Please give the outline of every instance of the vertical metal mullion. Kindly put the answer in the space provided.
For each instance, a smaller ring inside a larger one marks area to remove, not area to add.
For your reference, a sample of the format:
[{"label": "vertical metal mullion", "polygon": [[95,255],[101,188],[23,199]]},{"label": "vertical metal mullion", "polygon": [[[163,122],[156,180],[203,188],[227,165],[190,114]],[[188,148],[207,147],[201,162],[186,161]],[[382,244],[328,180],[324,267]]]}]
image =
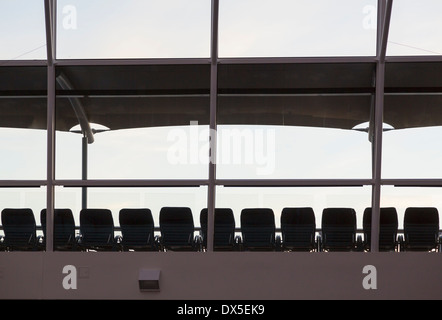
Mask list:
[{"label": "vertical metal mullion", "polygon": [[47,183],[47,189],[46,208],[47,212],[46,217],[46,232],[45,236],[46,244],[46,252],[53,252],[53,236],[54,196],[55,166],[55,116],[56,82],[54,61],[53,52],[53,33],[54,31],[53,26],[54,2],[51,0],[45,0],[45,15],[46,35],[47,57]]},{"label": "vertical metal mullion", "polygon": [[207,198],[208,208],[207,235],[207,251],[211,252],[214,251],[214,217],[216,197],[216,171],[217,139],[217,103],[218,81],[218,33],[219,11],[219,0],[212,0],[211,7],[211,11],[212,15],[211,20],[211,68],[210,91],[210,130],[209,134],[210,142],[209,180],[208,189],[208,200]]},{"label": "vertical metal mullion", "polygon": [[372,212],[371,235],[371,252],[379,252],[380,209],[381,185],[381,173],[382,151],[383,108],[384,88],[384,81],[385,63],[378,63],[376,69],[376,87],[375,106],[376,110],[375,115],[375,130],[373,159],[374,163],[374,168],[373,177],[374,183],[372,191]]},{"label": "vertical metal mullion", "polygon": [[385,0],[378,0],[377,17],[377,26],[376,47],[376,55],[378,59],[381,51],[383,26],[385,14],[386,5],[385,4]]},{"label": "vertical metal mullion", "polygon": [[52,0],[52,50],[53,58],[54,62],[56,60],[57,40],[57,1],[59,0]]},{"label": "vertical metal mullion", "polygon": [[[82,180],[84,181],[88,180],[88,138],[85,134],[82,138]],[[88,198],[87,200],[88,192],[88,188],[84,186],[83,188],[82,186],[82,209],[86,209],[87,208]]]},{"label": "vertical metal mullion", "polygon": [[392,0],[379,0],[378,3],[379,8],[378,13],[378,27],[377,52],[376,78],[375,103],[375,133],[373,158],[374,164],[373,178],[374,182],[372,193],[372,211],[371,244],[371,252],[379,252],[380,209],[381,195],[381,185],[382,149],[383,127],[384,101],[385,71],[385,60],[390,21],[392,6]]},{"label": "vertical metal mullion", "polygon": [[46,251],[53,251],[53,221],[55,197],[54,193],[55,191],[54,185],[55,177],[55,69],[54,65],[48,66],[48,79],[47,124],[47,203],[46,207],[47,211],[46,218]]}]

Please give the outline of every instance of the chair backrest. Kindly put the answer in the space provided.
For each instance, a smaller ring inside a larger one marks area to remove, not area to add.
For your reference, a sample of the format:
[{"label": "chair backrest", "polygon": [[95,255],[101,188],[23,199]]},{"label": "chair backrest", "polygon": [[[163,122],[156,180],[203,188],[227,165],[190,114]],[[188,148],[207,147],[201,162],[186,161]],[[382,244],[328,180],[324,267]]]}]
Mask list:
[{"label": "chair backrest", "polygon": [[32,209],[26,208],[7,208],[2,210],[1,216],[4,234],[4,246],[12,251],[15,250],[23,251],[36,249],[38,244],[36,230],[36,224],[34,215]]},{"label": "chair backrest", "polygon": [[[214,248],[219,250],[224,249],[233,249],[235,244],[234,242],[235,236],[235,220],[233,210],[229,208],[216,208],[214,218]],[[200,217],[201,232],[202,236],[203,246],[206,247],[207,245],[207,233],[208,209],[206,208],[201,210]]]},{"label": "chair backrest", "polygon": [[246,208],[241,211],[241,221],[242,243],[244,250],[275,250],[275,233],[276,229],[275,224],[275,219],[273,210],[268,208]]},{"label": "chair backrest", "polygon": [[194,250],[194,224],[193,215],[191,209],[187,207],[163,207],[160,211],[160,221],[161,243],[164,248],[171,250]]},{"label": "chair backrest", "polygon": [[437,248],[439,231],[439,218],[438,209],[431,207],[412,207],[406,209],[404,216],[404,250],[413,251],[428,251]]},{"label": "chair backrest", "polygon": [[316,224],[314,210],[309,207],[302,207],[298,208],[283,208],[280,218],[281,222],[282,244],[283,248],[296,251],[310,251],[315,249],[315,244]]},{"label": "chair backrest", "polygon": [[[398,226],[398,217],[396,208],[392,207],[385,207],[380,209],[379,232],[379,251],[394,251],[396,247],[397,240]],[[363,219],[364,244],[365,250],[370,250],[371,246],[371,237],[372,215],[372,208],[367,208],[364,210]]]},{"label": "chair backrest", "polygon": [[323,210],[322,221],[322,245],[324,250],[333,251],[351,251],[356,249],[356,213],[354,209],[350,208],[326,208]]},{"label": "chair backrest", "polygon": [[[75,223],[72,211],[71,209],[54,209],[54,223],[53,236],[54,250],[61,249],[73,249],[75,245]],[[43,231],[44,237],[46,240],[46,218],[47,210],[43,209],[40,213],[40,221]]]},{"label": "chair backrest", "polygon": [[155,250],[154,233],[154,222],[151,210],[147,208],[131,209],[125,208],[120,210],[119,215],[119,219],[122,235],[121,243],[123,248],[139,250],[146,249]]},{"label": "chair backrest", "polygon": [[87,247],[99,249],[110,249],[114,244],[114,226],[112,212],[107,209],[91,209],[89,208],[80,210],[80,223],[81,245]]}]

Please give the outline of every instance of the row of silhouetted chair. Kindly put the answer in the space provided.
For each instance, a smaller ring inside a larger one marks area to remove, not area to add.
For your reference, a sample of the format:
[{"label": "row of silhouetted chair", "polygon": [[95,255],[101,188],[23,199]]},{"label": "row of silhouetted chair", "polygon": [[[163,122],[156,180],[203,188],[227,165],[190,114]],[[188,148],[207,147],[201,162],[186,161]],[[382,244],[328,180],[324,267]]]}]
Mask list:
[{"label": "row of silhouetted chair", "polygon": [[[214,231],[213,240],[214,250],[281,251],[370,251],[371,239],[371,208],[366,208],[363,217],[363,238],[357,235],[355,210],[350,208],[325,208],[322,213],[322,225],[320,230],[316,229],[315,214],[312,208],[283,208],[281,215],[281,235],[276,235],[275,217],[272,209],[260,208],[250,208],[241,210],[241,236],[237,236],[236,223],[232,209],[216,208],[214,218]],[[192,212],[190,208],[180,207],[165,207],[160,210],[160,235],[156,237],[153,217],[150,209],[122,209],[119,214],[121,235],[116,237],[112,213],[107,209],[84,209],[80,211],[80,232],[77,236],[72,210],[68,209],[55,209],[54,216],[53,244],[55,250],[136,251],[199,251],[207,248],[207,231],[208,209],[203,209],[200,214],[201,233],[196,236]],[[403,235],[398,236],[398,216],[395,208],[380,208],[379,247],[380,251],[427,251],[437,250],[440,244],[439,237],[439,216],[436,208],[407,208],[405,212]],[[31,209],[4,209],[1,216],[4,233],[0,246],[5,250],[11,251],[44,250],[46,230],[46,209],[39,213],[44,236],[37,237],[35,218]]]},{"label": "row of silhouetted chair", "polygon": [[39,237],[37,237],[37,229],[34,215],[32,209],[4,209],[1,214],[2,225],[5,236],[1,240],[1,247],[10,251],[25,251],[38,250],[42,249]]},{"label": "row of silhouetted chair", "polygon": [[[111,251],[124,250],[150,251],[163,250],[198,250],[198,238],[194,236],[194,230],[193,217],[190,208],[175,208],[170,207],[160,209],[160,223],[161,237],[155,236],[154,222],[150,209],[122,209],[119,214],[119,219],[122,236],[115,236],[115,230],[112,212],[107,209],[81,209],[80,214],[80,222],[79,235],[76,235],[76,228],[73,214],[71,209],[54,209],[53,246],[55,250]],[[9,251],[29,251],[44,250],[46,243],[46,209],[41,210],[40,220],[44,236],[37,237],[35,218],[32,209],[4,209],[1,216],[4,236],[1,242],[2,248]]]},{"label": "row of silhouetted chair", "polygon": [[[239,243],[242,250],[266,250],[301,251],[371,251],[371,208],[365,208],[363,216],[363,237],[357,237],[356,214],[355,210],[351,208],[327,208],[323,210],[321,231],[317,233],[315,214],[312,208],[307,207],[303,208],[283,208],[281,215],[281,238],[276,237],[274,215],[272,209],[243,209],[241,213],[241,237],[233,243]],[[439,235],[439,215],[437,208],[407,208],[404,217],[404,233],[398,238],[398,216],[395,208],[381,208],[380,212],[379,233],[379,251],[428,251],[437,250],[440,244]],[[224,249],[232,247],[234,224],[233,212],[229,209],[215,209],[214,249]],[[206,227],[201,221],[202,231]]]}]

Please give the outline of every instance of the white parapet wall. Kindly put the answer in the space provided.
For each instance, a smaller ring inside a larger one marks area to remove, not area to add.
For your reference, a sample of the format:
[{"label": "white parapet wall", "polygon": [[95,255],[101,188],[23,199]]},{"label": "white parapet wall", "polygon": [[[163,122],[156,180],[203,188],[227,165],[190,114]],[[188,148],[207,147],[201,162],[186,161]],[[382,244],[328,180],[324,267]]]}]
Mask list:
[{"label": "white parapet wall", "polygon": [[[198,300],[202,299],[221,300],[239,299],[244,300],[337,299],[442,299],[442,255],[438,253],[347,253],[221,252],[208,253],[164,252],[141,253],[127,252],[110,253],[20,252],[0,252],[0,299],[95,299]],[[148,292],[139,289],[140,270],[160,270],[159,290]]]}]

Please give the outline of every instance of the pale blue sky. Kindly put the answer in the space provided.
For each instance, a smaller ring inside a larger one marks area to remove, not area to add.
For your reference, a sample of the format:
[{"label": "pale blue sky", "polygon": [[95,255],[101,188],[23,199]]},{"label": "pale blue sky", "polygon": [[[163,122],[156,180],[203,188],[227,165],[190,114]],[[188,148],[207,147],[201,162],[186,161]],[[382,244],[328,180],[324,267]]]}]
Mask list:
[{"label": "pale blue sky", "polygon": [[[210,53],[210,0],[157,0],[153,1],[131,0],[59,0],[58,5],[57,53],[59,58],[136,57],[208,57]],[[377,0],[312,0],[273,0],[271,7],[266,0],[220,0],[220,56],[302,56],[375,55],[375,30],[369,27],[376,21],[370,18]],[[393,8],[387,55],[400,55],[442,54],[442,46],[439,35],[442,31],[442,21],[438,18],[442,8],[442,2],[435,0],[396,0]],[[45,59],[44,2],[39,0],[1,0],[0,5],[0,28],[5,31],[0,36],[1,43],[0,60],[19,59]],[[71,29],[64,24],[72,12],[62,10],[68,6],[75,7],[76,29]]]}]

